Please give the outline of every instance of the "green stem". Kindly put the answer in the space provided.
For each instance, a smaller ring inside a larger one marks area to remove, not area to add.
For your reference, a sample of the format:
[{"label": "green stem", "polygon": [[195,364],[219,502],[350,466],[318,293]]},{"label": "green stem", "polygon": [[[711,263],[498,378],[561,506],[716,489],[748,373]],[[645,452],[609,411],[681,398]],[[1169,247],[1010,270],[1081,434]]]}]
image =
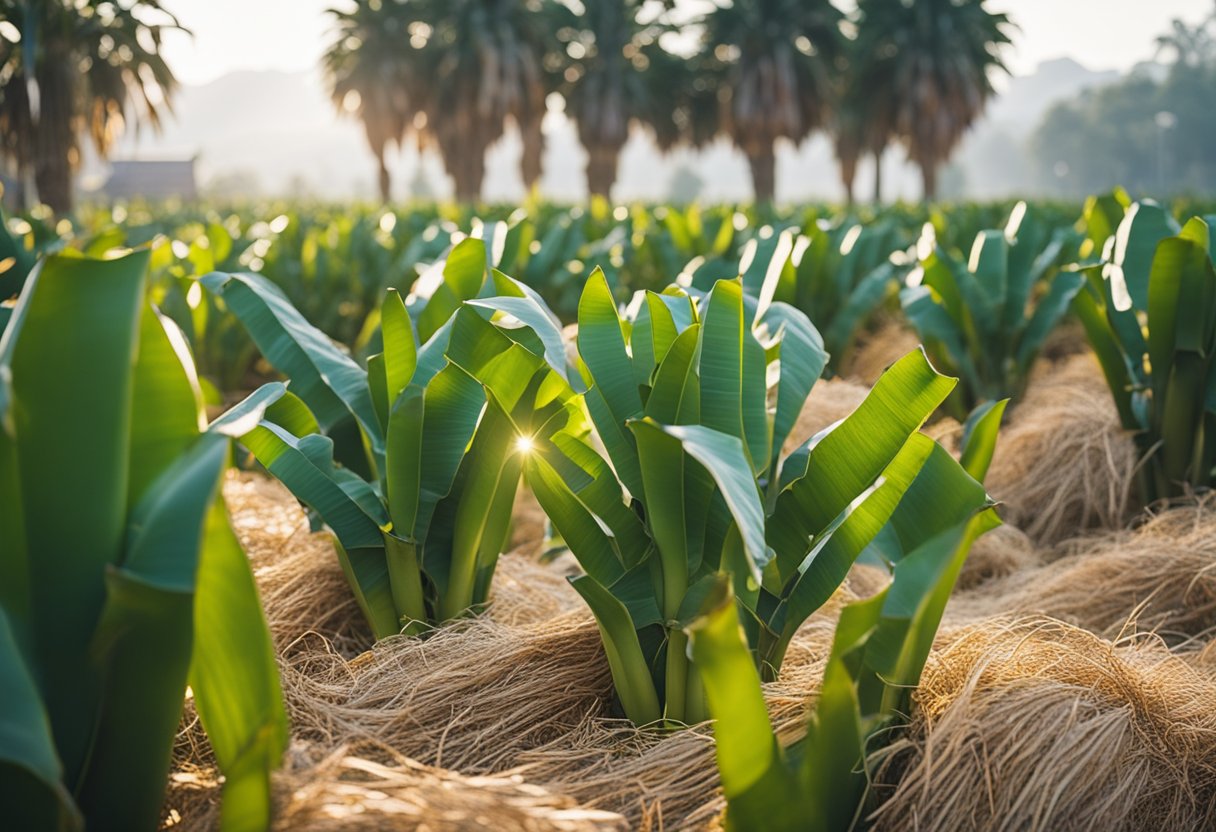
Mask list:
[{"label": "green stem", "polygon": [[793,629],[788,628],[779,636],[774,636],[768,629],[762,628],[760,634],[758,654],[760,675],[762,681],[767,682],[776,681],[787,649],[794,633]]},{"label": "green stem", "polygon": [[416,635],[426,628],[428,619],[423,588],[422,575],[415,543],[385,532],[386,555],[391,591],[399,621],[404,622],[403,634]]},{"label": "green stem", "polygon": [[687,636],[676,626],[669,631],[666,662],[665,711],[664,716],[668,722],[687,724],[686,701],[689,678],[689,661],[686,656]]},{"label": "green stem", "polygon": [[694,663],[690,662],[689,664],[693,671],[688,674],[685,702],[685,722],[690,725],[694,725],[706,721],[709,717],[705,693],[700,673],[696,671]]}]

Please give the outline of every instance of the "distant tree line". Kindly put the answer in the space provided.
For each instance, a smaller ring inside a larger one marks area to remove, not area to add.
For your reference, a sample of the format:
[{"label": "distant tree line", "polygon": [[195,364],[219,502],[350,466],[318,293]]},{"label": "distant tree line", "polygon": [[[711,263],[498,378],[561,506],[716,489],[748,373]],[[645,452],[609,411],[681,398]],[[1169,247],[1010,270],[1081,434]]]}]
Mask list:
[{"label": "distant tree line", "polygon": [[[992,73],[1005,70],[999,54],[1011,26],[1007,16],[987,11],[984,0],[861,0],[847,16],[826,0],[719,0],[698,19],[680,19],[674,0],[355,0],[350,10],[332,10],[336,32],[322,60],[334,103],[360,119],[379,166],[380,195],[387,200],[392,187],[385,157],[391,147],[410,141],[436,148],[461,200],[477,199],[484,179],[486,152],[513,123],[522,137],[521,177],[529,187],[540,178],[544,139],[542,124],[551,95],[560,96],[588,155],[587,175],[590,192],[607,196],[616,178],[619,155],[635,126],[648,131],[663,151],[679,145],[699,147],[726,135],[748,159],[757,201],[771,201],[776,185],[775,144],[782,139],[797,144],[818,130],[830,133],[850,201],[859,160],[899,143],[921,170],[927,199],[936,195],[938,170],[992,96]],[[182,25],[155,0],[0,0],[0,168],[17,182],[33,184],[38,198],[60,212],[72,208],[72,177],[86,136],[105,158],[116,136],[129,123],[159,126],[179,85],[161,52],[162,34]]]},{"label": "distant tree line", "polygon": [[[746,155],[757,201],[771,201],[775,188],[775,142],[784,139],[797,144],[819,129],[831,133],[849,199],[859,159],[901,142],[921,170],[927,198],[936,193],[937,171],[992,96],[991,74],[1004,70],[999,48],[1008,42],[1009,18],[986,10],[983,0],[862,0],[848,17],[826,0],[721,0],[699,19],[678,20],[674,0],[359,0],[351,11],[334,11],[338,32],[324,59],[335,104],[359,116],[379,165],[381,194],[387,200],[391,188],[385,156],[390,146],[410,140],[437,147],[460,200],[476,199],[480,192],[486,151],[513,121],[523,140],[522,176],[529,187],[539,178],[544,141],[541,125],[549,95],[560,94],[588,156],[587,175],[590,192],[607,196],[615,180],[620,152],[635,125],[648,131],[663,151],[680,144],[698,148],[724,134]],[[685,49],[673,52],[665,41],[684,40]]]},{"label": "distant tree line", "polygon": [[1054,106],[1031,138],[1030,149],[1040,189],[1063,196],[1076,196],[1109,189],[1113,183],[1120,183],[1133,192],[1158,194],[1211,193],[1216,184],[1216,13],[1194,27],[1176,19],[1168,32],[1157,39],[1159,63],[1139,67],[1120,82],[1084,92],[1080,97]]}]

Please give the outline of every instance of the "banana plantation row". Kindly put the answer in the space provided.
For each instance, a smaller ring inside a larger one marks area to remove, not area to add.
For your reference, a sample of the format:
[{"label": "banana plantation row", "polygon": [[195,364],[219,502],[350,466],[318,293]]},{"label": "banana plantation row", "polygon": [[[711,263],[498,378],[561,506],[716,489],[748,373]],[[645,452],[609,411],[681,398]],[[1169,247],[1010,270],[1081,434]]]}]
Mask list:
[{"label": "banana plantation row", "polygon": [[[596,619],[618,714],[647,730],[672,732],[714,718],[718,766],[732,829],[847,829],[869,806],[867,761],[899,733],[953,586],[973,541],[1001,522],[983,484],[1007,408],[1016,408],[1032,363],[1065,317],[1079,320],[1106,377],[1122,423],[1140,445],[1139,504],[1210,488],[1216,457],[1216,284],[1211,223],[1200,205],[1164,207],[1117,192],[1083,206],[965,206],[929,215],[903,208],[864,218],[727,209],[532,206],[474,217],[451,208],[379,213],[300,209],[258,219],[218,212],[85,217],[79,227],[9,219],[0,256],[0,332],[0,794],[18,828],[154,828],[160,815],[172,747],[187,690],[224,774],[222,826],[257,830],[270,822],[272,774],[286,749],[289,728],[272,645],[252,575],[218,493],[226,467],[259,465],[285,485],[333,537],[335,556],[375,639],[424,638],[493,602],[494,568],[508,540],[517,490],[526,486],[549,517],[551,546],[570,552],[581,571],[569,580]],[[830,600],[856,562],[888,570],[888,586],[843,608],[804,740],[784,748],[772,729],[760,684],[778,677],[795,631]],[[852,414],[811,438],[793,433],[817,380],[840,372],[857,337],[900,314],[924,344],[891,364]],[[957,457],[920,429],[942,413],[965,423]]]}]

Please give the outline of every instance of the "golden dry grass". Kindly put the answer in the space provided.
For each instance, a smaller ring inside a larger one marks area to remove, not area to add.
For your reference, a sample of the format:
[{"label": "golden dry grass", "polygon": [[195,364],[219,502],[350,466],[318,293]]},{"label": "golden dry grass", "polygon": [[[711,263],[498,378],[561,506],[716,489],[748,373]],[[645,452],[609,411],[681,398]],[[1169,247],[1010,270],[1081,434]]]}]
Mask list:
[{"label": "golden dry grass", "polygon": [[1145,638],[1113,643],[1088,632],[1050,619],[1008,620],[986,619],[948,637],[930,661],[916,695],[917,714],[906,737],[892,747],[878,778],[877,795],[885,799],[873,818],[883,830],[1033,830],[1209,830],[1216,821],[1216,684],[1154,640]]},{"label": "golden dry grass", "polygon": [[[1178,506],[1125,530],[1133,451],[1114,420],[1108,393],[1085,378],[1095,370],[1086,355],[1041,367],[1027,397],[1004,430],[989,485],[1013,523],[984,537],[973,550],[918,693],[916,718],[884,761],[876,790],[878,829],[1106,829],[1211,828],[1216,786],[1216,577],[1216,502]],[[394,638],[372,646],[325,534],[310,534],[303,513],[280,484],[244,473],[224,483],[233,523],[251,558],[277,648],[293,730],[293,747],[276,782],[278,828],[704,829],[715,824],[722,807],[708,726],[670,732],[637,729],[615,716],[609,676],[593,621],[564,578],[570,563],[538,564],[544,517],[526,493],[517,502],[512,554],[503,555],[489,609],[422,639]],[[772,716],[784,742],[802,736],[841,604],[876,592],[887,580],[883,571],[856,566],[839,594],[803,628],[790,648],[780,680],[765,688]],[[167,807],[185,830],[214,827],[219,787],[205,738],[187,707]],[[818,384],[789,442],[795,444],[852,412],[868,389],[855,381],[835,380]],[[951,447],[957,443],[958,424],[942,419],[925,429]],[[1150,629],[1162,638],[1128,635]]]}]

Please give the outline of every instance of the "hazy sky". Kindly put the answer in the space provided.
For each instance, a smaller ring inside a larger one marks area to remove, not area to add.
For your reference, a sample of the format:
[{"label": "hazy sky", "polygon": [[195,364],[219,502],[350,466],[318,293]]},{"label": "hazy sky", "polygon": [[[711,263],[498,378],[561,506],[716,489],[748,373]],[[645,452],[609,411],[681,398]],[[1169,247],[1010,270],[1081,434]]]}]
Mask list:
[{"label": "hazy sky", "polygon": [[[330,19],[325,10],[343,0],[165,0],[164,6],[179,16],[182,24],[194,31],[193,39],[181,35],[167,37],[166,50],[173,69],[184,83],[202,84],[234,69],[314,70],[326,42]],[[1172,18],[1179,17],[1193,23],[1205,17],[1214,7],[1213,0],[989,0],[990,9],[1006,11],[1020,27],[1008,64],[1018,74],[1030,72],[1040,61],[1068,55],[1091,69],[1125,69],[1153,55],[1153,38],[1167,28]],[[837,0],[842,9],[850,4],[845,0]]]}]

